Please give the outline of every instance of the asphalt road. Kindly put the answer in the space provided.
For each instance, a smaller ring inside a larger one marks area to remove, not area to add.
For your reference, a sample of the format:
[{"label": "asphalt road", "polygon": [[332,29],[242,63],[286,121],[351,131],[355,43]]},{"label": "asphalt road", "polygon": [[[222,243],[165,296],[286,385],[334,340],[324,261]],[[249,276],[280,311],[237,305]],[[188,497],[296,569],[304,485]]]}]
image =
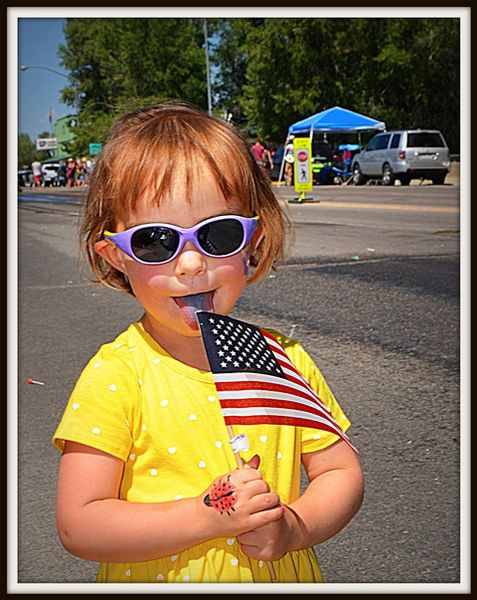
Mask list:
[{"label": "asphalt road", "polygon": [[[367,189],[329,191],[334,197],[304,206],[288,205],[296,225],[295,244],[287,263],[257,286],[248,288],[236,306],[235,317],[274,327],[300,340],[317,362],[352,423],[349,434],[361,453],[366,480],[366,496],[359,514],[340,534],[316,549],[327,583],[367,584],[457,584],[460,580],[460,443],[460,318],[459,187],[455,186],[432,186],[433,196],[422,187],[411,186],[398,191]],[[134,298],[90,284],[77,260],[76,238],[80,200],[77,196],[69,202],[19,202],[18,389],[18,583],[93,583],[97,565],[67,555],[56,538],[54,512],[56,472],[59,456],[50,441],[77,376],[97,347],[142,314]],[[26,384],[29,377],[44,382],[43,386]],[[280,189],[283,199],[293,191]]]}]

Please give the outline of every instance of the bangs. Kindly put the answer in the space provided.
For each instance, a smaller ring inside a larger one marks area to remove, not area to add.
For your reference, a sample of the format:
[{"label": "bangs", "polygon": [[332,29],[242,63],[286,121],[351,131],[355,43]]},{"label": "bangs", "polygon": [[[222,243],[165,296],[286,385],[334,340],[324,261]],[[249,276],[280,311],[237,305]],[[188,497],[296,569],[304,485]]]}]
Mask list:
[{"label": "bangs", "polygon": [[231,138],[231,132],[227,124],[214,121],[206,123],[202,119],[196,123],[173,117],[169,119],[153,120],[139,125],[134,132],[129,131],[124,135],[120,135],[111,141],[107,153],[102,157],[109,165],[108,201],[110,212],[122,218],[135,212],[139,200],[151,206],[160,204],[163,198],[178,189],[182,190],[187,201],[192,202],[192,182],[206,171],[213,177],[226,202],[238,204],[246,214],[252,214],[256,207],[258,194],[257,185],[251,170],[256,165],[249,158],[248,148],[238,151],[237,144],[244,144],[240,137]]}]

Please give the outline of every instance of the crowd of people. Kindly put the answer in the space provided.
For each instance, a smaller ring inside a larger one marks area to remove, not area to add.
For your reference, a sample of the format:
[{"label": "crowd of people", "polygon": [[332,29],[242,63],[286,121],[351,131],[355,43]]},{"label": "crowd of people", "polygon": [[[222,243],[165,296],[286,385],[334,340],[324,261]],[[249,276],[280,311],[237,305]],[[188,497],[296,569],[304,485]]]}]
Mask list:
[{"label": "crowd of people", "polygon": [[61,160],[55,163],[42,164],[37,158],[32,162],[31,167],[33,179],[32,184],[35,188],[53,186],[57,187],[80,188],[88,185],[94,165],[94,160],[90,157],[74,158],[71,156],[65,160]]}]

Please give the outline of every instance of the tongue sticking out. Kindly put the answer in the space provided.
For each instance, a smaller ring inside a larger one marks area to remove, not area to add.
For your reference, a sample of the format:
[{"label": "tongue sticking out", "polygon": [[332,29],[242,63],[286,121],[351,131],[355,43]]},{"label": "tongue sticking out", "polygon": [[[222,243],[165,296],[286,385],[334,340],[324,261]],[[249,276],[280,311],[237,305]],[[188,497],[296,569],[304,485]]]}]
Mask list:
[{"label": "tongue sticking out", "polygon": [[181,311],[183,318],[187,325],[193,329],[200,329],[195,317],[196,312],[203,310],[209,312],[214,312],[214,305],[213,298],[214,292],[206,292],[180,297],[175,297],[174,300],[179,307]]}]

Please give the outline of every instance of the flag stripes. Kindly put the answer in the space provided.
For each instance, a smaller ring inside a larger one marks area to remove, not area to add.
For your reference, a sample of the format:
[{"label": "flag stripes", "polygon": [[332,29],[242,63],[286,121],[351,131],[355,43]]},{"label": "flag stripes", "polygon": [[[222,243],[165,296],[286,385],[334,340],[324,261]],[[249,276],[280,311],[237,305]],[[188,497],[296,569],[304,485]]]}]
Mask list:
[{"label": "flag stripes", "polygon": [[232,318],[200,311],[197,315],[202,331],[204,342],[226,425],[275,424],[320,429],[330,432],[341,437],[353,450],[357,452],[332,415],[330,409],[320,399],[317,393],[293,364],[283,348],[272,334],[265,330]]}]

